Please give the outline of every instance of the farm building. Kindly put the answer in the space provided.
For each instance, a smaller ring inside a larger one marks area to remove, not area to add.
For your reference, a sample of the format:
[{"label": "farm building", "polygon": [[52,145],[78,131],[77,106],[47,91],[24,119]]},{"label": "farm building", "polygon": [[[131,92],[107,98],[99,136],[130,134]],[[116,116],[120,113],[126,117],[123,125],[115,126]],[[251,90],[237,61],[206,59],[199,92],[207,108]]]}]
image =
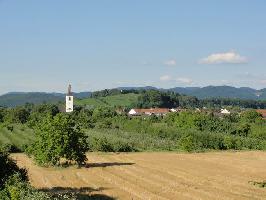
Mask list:
[{"label": "farm building", "polygon": [[221,109],[221,112],[219,113],[224,114],[231,114],[229,113],[231,112],[226,109]]},{"label": "farm building", "polygon": [[170,112],[171,112],[171,110],[167,108],[157,108],[143,109],[139,109],[136,108],[132,109],[127,113],[132,116],[148,115],[154,115],[161,116],[165,115]]}]

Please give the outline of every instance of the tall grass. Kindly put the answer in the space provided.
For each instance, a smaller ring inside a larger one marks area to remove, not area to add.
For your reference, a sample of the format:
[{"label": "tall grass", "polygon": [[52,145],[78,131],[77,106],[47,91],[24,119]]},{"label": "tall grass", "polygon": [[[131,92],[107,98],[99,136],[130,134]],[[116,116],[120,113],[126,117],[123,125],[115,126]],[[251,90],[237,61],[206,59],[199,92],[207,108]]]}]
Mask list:
[{"label": "tall grass", "polygon": [[33,140],[34,142],[34,134],[33,130],[23,125],[14,124],[12,125],[8,125],[13,127],[13,130],[8,130],[8,128],[6,127],[1,127],[0,130],[0,147],[4,147],[9,145],[11,148],[17,151],[24,151],[25,146],[30,144]]}]

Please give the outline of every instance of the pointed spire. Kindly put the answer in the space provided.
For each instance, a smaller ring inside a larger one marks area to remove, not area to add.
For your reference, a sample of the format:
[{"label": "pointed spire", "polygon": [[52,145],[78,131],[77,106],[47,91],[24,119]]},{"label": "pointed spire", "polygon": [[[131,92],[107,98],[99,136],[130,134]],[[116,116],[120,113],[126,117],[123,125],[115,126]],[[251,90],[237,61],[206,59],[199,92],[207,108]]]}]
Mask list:
[{"label": "pointed spire", "polygon": [[72,96],[71,85],[72,84],[69,84],[68,89],[68,93],[67,94],[68,96]]}]

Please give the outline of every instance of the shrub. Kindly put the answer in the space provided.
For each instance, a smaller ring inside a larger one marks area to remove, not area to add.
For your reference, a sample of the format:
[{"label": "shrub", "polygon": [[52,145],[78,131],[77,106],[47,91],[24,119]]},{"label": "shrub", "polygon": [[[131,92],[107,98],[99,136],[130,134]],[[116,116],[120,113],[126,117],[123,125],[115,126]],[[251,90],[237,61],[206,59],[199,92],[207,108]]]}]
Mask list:
[{"label": "shrub", "polygon": [[127,141],[123,140],[118,140],[113,143],[113,148],[115,152],[132,152],[137,150],[133,147],[133,145]]},{"label": "shrub", "polygon": [[187,151],[189,152],[199,150],[201,149],[202,143],[196,139],[195,135],[187,134],[189,135],[185,134],[187,135],[182,136],[178,142],[178,145],[181,150]]},{"label": "shrub", "polygon": [[12,153],[21,152],[21,150],[17,148],[14,144],[6,143],[2,145],[0,150],[4,152]]},{"label": "shrub", "polygon": [[108,141],[106,137],[92,137],[90,141],[90,149],[94,151],[112,152],[114,151],[114,150],[110,142]]}]

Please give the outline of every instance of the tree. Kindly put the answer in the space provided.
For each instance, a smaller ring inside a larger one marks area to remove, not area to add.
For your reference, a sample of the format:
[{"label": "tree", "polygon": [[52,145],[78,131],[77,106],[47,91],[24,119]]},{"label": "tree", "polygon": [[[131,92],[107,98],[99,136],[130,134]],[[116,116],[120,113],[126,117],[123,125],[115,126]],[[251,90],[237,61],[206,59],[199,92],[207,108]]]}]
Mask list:
[{"label": "tree", "polygon": [[68,161],[75,161],[80,165],[84,163],[87,159],[85,154],[88,149],[88,145],[87,138],[80,128],[78,124],[67,114],[59,113],[54,117],[48,116],[47,119],[40,123],[40,125],[36,131],[36,140],[34,144],[27,148],[27,152],[33,155],[37,163],[41,165],[59,165],[62,158]]},{"label": "tree", "polygon": [[262,114],[260,114],[254,110],[249,110],[247,111],[243,113],[242,112],[241,119],[243,121],[249,123],[253,123],[257,120],[262,118],[261,115]]},{"label": "tree", "polygon": [[29,115],[30,114],[28,110],[22,107],[15,107],[17,108],[8,109],[6,114],[4,118],[5,120],[6,121],[10,123],[26,123],[28,119]]},{"label": "tree", "polygon": [[4,184],[8,179],[10,176],[16,173],[19,174],[22,180],[27,180],[27,171],[24,169],[20,169],[13,160],[8,157],[9,155],[8,153],[0,151],[0,185],[0,189],[2,189],[4,185]]},{"label": "tree", "polygon": [[27,125],[32,128],[38,127],[40,122],[47,118],[47,116],[52,116],[52,117],[59,113],[59,109],[58,106],[51,104],[43,104],[35,106],[32,109],[27,122]]}]

